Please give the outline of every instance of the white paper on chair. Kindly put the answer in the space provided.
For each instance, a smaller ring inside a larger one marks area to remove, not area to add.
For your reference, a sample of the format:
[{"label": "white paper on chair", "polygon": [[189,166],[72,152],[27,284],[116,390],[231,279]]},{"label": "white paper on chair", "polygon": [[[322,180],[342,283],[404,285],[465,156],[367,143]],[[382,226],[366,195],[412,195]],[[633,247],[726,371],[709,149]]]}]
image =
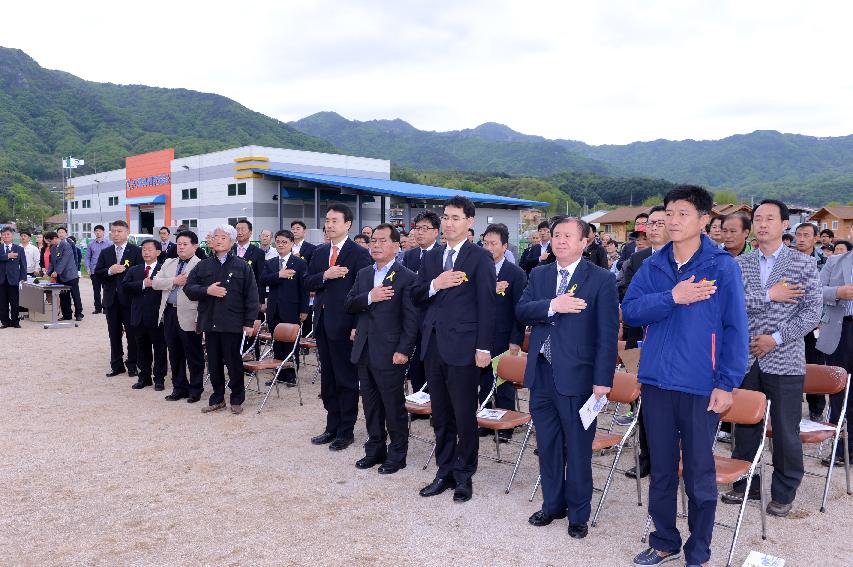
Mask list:
[{"label": "white paper on chair", "polygon": [[579,414],[585,429],[588,429],[597,416],[606,406],[608,402],[607,396],[601,396],[600,398],[596,398],[595,394],[592,394],[579,411]]},{"label": "white paper on chair", "polygon": [[430,403],[430,395],[425,392],[419,391],[409,395],[405,399],[409,402],[420,405],[425,405]]},{"label": "white paper on chair", "polygon": [[816,422],[803,418],[800,422],[799,426],[800,428],[800,432],[804,433],[822,431],[834,431],[835,427],[828,425]]},{"label": "white paper on chair", "polygon": [[785,563],[785,560],[777,557],[752,550],[747,557],[742,567],[784,567]]},{"label": "white paper on chair", "polygon": [[507,412],[506,410],[494,409],[490,409],[484,408],[477,413],[477,417],[480,418],[492,420],[500,420]]}]

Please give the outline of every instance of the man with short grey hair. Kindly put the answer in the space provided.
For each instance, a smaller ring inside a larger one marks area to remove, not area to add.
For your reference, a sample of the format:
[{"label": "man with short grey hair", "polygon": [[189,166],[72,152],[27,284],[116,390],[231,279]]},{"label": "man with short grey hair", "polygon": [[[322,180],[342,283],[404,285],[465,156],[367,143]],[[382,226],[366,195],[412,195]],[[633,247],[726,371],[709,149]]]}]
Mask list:
[{"label": "man with short grey hair", "polygon": [[208,241],[212,249],[212,255],[202,261],[190,272],[183,290],[190,301],[198,301],[198,329],[204,332],[208,366],[213,390],[208,406],[201,410],[206,413],[225,408],[224,394],[225,388],[224,368],[228,369],[231,411],[236,414],[242,413],[242,404],[245,399],[244,372],[241,351],[243,333],[250,333],[259,310],[258,291],[253,271],[247,262],[232,252],[232,246],[238,237],[235,228],[226,224],[215,227]]}]

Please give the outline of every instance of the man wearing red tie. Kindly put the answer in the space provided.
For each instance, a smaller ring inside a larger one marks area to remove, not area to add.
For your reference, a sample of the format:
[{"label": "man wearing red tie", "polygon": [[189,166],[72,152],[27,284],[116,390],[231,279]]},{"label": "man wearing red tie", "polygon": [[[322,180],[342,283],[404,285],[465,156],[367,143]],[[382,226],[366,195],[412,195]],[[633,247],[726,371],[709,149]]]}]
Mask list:
[{"label": "man wearing red tie", "polygon": [[305,281],[307,291],[315,291],[315,331],[321,368],[321,397],[328,416],[324,432],[312,438],[311,442],[316,445],[329,444],[329,449],[336,452],[345,449],[354,442],[353,432],[358,412],[358,375],[355,365],[350,362],[352,346],[351,335],[355,327],[355,317],[345,311],[345,302],[349,291],[353,286],[358,271],[373,263],[369,252],[349,239],[348,235],[353,219],[352,211],[345,205],[335,203],[328,208],[325,219],[325,234],[329,241],[320,246],[313,252]]}]

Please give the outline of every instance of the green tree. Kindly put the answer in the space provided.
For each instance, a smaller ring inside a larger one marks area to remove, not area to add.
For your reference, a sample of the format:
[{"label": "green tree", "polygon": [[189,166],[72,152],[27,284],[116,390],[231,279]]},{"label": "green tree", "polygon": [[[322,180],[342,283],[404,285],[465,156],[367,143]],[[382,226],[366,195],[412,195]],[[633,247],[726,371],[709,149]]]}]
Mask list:
[{"label": "green tree", "polygon": [[662,205],[663,201],[662,196],[658,195],[652,195],[643,200],[642,206],[651,206]]},{"label": "green tree", "polygon": [[735,191],[731,190],[719,190],[714,193],[714,200],[717,205],[728,204],[738,204],[740,201]]}]

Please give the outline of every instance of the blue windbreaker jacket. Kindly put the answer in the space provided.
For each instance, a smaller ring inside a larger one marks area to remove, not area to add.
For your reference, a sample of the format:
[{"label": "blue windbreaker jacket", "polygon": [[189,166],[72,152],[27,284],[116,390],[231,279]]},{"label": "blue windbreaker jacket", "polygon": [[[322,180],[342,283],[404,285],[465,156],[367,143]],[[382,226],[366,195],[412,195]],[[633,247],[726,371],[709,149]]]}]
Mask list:
[{"label": "blue windbreaker jacket", "polygon": [[[707,237],[703,235],[701,247],[687,263],[678,270],[672,254],[672,243],[668,244],[645,261],[632,280],[622,304],[623,320],[629,325],[645,328],[639,371],[639,382],[665,389],[706,396],[715,388],[729,391],[740,386],[747,371],[749,337],[743,285],[739,265],[729,253],[719,248]],[[687,305],[675,304],[671,291],[678,282],[694,276],[696,282],[706,279],[715,281],[716,293],[707,300]]]}]

